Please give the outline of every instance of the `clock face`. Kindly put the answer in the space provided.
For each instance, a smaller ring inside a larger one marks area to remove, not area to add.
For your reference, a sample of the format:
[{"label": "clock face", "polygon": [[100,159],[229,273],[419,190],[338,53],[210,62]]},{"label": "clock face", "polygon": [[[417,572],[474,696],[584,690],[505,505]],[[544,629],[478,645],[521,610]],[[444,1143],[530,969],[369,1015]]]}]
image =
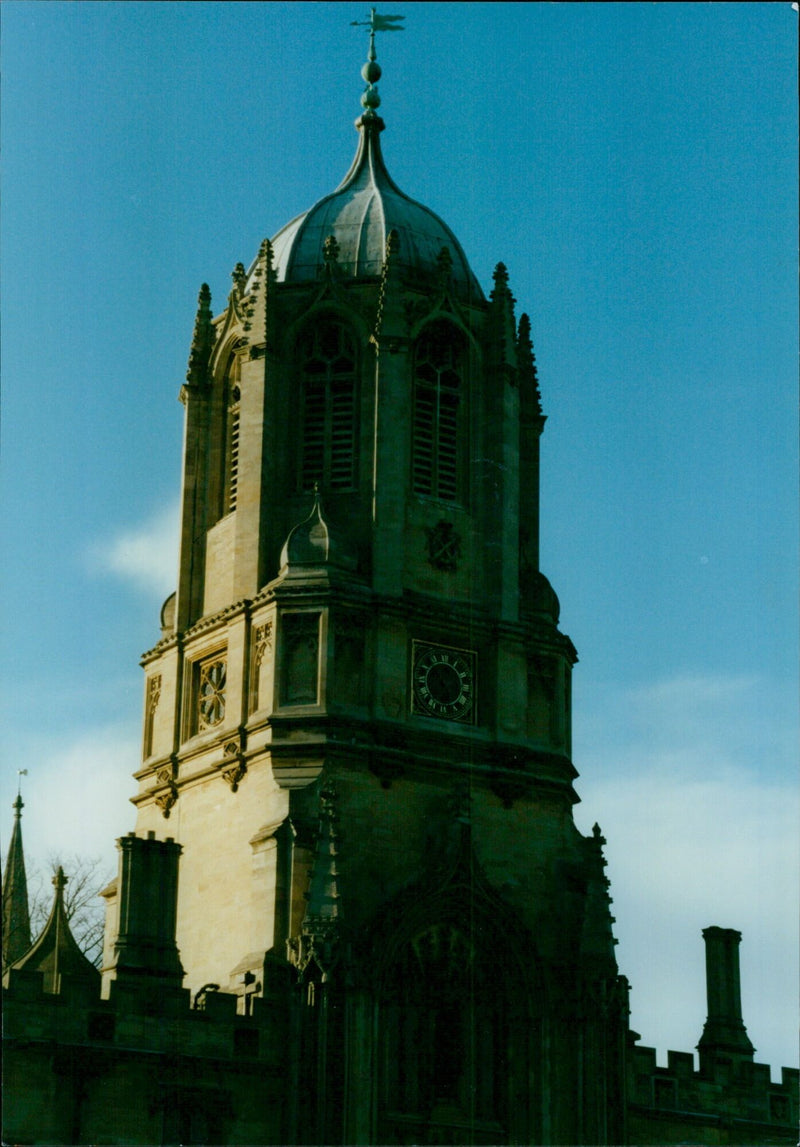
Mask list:
[{"label": "clock face", "polygon": [[424,715],[470,723],[474,720],[476,692],[475,671],[476,656],[474,652],[413,642],[413,711]]}]

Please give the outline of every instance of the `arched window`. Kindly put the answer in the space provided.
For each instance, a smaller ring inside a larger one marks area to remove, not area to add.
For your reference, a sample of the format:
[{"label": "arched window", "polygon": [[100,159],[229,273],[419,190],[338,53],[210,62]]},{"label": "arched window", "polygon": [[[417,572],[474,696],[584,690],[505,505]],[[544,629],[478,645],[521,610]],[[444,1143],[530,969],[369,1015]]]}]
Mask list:
[{"label": "arched window", "polygon": [[465,484],[464,462],[462,457],[465,434],[465,348],[463,335],[450,323],[438,322],[425,328],[417,344],[414,359],[413,456],[413,489],[415,493],[450,502],[463,501]]},{"label": "arched window", "polygon": [[232,385],[227,395],[227,423],[225,501],[223,512],[228,513],[236,509],[239,477],[240,394],[240,386]]},{"label": "arched window", "polygon": [[215,447],[218,459],[217,468],[218,479],[215,485],[216,493],[215,498],[218,516],[223,517],[236,509],[239,483],[239,472],[241,377],[241,358],[234,348],[230,355],[224,377],[221,397],[220,428],[219,444]]},{"label": "arched window", "polygon": [[354,341],[348,329],[340,322],[327,318],[306,329],[299,341],[299,360],[302,388],[301,408],[302,430],[300,465],[300,484],[303,491],[310,491],[317,482],[323,488],[339,490],[353,489],[356,482],[356,353]]},{"label": "arched window", "polygon": [[507,1070],[508,1038],[503,999],[495,968],[476,948],[468,933],[443,920],[420,931],[396,953],[387,978],[387,991],[381,1005],[382,1027],[381,1142],[414,1143],[418,1142],[492,1144],[504,1143],[503,1078]]}]

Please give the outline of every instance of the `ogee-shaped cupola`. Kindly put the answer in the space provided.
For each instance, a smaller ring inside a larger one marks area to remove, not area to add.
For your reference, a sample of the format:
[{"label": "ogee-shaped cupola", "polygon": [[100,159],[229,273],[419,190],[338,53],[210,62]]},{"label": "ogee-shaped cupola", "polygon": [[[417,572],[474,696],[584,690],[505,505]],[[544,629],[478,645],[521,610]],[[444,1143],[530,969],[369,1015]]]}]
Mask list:
[{"label": "ogee-shaped cupola", "polygon": [[277,282],[296,283],[315,281],[325,263],[325,244],[332,237],[337,243],[337,265],[344,278],[375,278],[381,274],[389,234],[395,230],[399,240],[396,264],[407,284],[429,281],[436,272],[442,247],[448,247],[452,257],[452,283],[456,294],[466,301],[481,302],[484,294],[454,233],[438,215],[402,192],[389,175],[382,156],[380,134],[386,125],[375,109],[381,104],[376,85],[381,72],[371,43],[370,55],[361,72],[368,85],[362,96],[363,114],[355,121],[360,138],[354,161],[339,187],[285,225],[272,240]]}]

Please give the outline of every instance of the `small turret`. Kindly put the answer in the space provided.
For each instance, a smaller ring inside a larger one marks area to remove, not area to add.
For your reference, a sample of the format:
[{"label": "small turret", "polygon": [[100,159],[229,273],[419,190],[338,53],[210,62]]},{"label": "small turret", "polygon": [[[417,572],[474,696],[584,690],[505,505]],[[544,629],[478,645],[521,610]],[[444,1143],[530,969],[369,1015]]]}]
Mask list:
[{"label": "small turret", "polygon": [[44,992],[59,994],[62,989],[62,981],[66,978],[73,982],[82,982],[99,993],[100,975],[98,970],[81,950],[70,929],[68,917],[64,902],[64,890],[68,880],[60,865],[52,881],[55,890],[54,903],[43,932],[32,947],[12,965],[12,970],[42,973]]},{"label": "small turret", "polygon": [[314,488],[314,503],[310,515],[291,530],[283,547],[280,558],[280,577],[299,577],[308,576],[310,571],[322,572],[329,566],[350,570],[355,569],[356,561],[344,542],[332,533],[323,516],[318,488]]}]

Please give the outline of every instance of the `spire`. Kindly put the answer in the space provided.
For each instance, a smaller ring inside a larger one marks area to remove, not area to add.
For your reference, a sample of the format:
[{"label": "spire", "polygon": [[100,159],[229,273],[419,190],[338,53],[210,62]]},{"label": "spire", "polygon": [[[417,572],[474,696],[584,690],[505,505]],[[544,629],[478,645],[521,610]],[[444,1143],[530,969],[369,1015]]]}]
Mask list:
[{"label": "spire", "polygon": [[514,312],[515,299],[510,289],[508,272],[504,263],[500,262],[496,266],[493,276],[494,285],[490,295],[487,325],[489,363],[499,377],[513,383],[516,379],[516,345],[517,339]]},{"label": "spire", "polygon": [[263,343],[265,350],[269,347],[270,337],[270,318],[272,306],[271,286],[275,277],[273,265],[273,248],[269,239],[264,239],[261,243],[256,261],[251,273],[249,298],[244,308],[244,332],[250,332],[247,337],[254,348]]},{"label": "spire", "polygon": [[13,963],[29,949],[31,944],[31,934],[26,876],[21,827],[21,811],[24,805],[19,791],[13,805],[15,818],[7,858],[2,887],[3,905],[2,946],[4,967]]},{"label": "spire", "polygon": [[55,891],[53,907],[43,932],[33,946],[13,965],[14,969],[43,973],[43,985],[46,992],[57,994],[61,991],[62,977],[83,981],[100,989],[100,973],[81,950],[71,933],[64,903],[64,889],[68,881],[60,865],[52,881]]},{"label": "spire", "polygon": [[590,838],[586,838],[588,881],[581,950],[583,960],[602,976],[616,976],[617,966],[614,949],[617,942],[613,935],[613,924],[615,919],[610,910],[612,899],[609,894],[610,880],[605,876],[606,861],[603,854],[603,847],[606,843],[599,826],[595,824]]},{"label": "spire", "polygon": [[376,117],[376,110],[380,105],[381,100],[377,88],[377,83],[381,76],[382,71],[376,59],[375,40],[375,33],[381,31],[404,31],[401,22],[406,18],[401,15],[380,15],[373,6],[366,21],[352,21],[350,26],[369,27],[369,46],[367,60],[361,70],[361,74],[367,85],[361,97],[361,103],[365,110],[363,119]]},{"label": "spire", "polygon": [[189,384],[201,385],[206,382],[205,374],[213,341],[213,333],[211,309],[211,294],[207,283],[202,283],[198,297],[198,304],[187,372],[187,380]]},{"label": "spire", "polygon": [[529,399],[531,408],[543,423],[541,397],[538,381],[538,376],[531,334],[530,317],[524,312],[519,319],[517,338],[517,354],[518,374],[520,390]]}]

